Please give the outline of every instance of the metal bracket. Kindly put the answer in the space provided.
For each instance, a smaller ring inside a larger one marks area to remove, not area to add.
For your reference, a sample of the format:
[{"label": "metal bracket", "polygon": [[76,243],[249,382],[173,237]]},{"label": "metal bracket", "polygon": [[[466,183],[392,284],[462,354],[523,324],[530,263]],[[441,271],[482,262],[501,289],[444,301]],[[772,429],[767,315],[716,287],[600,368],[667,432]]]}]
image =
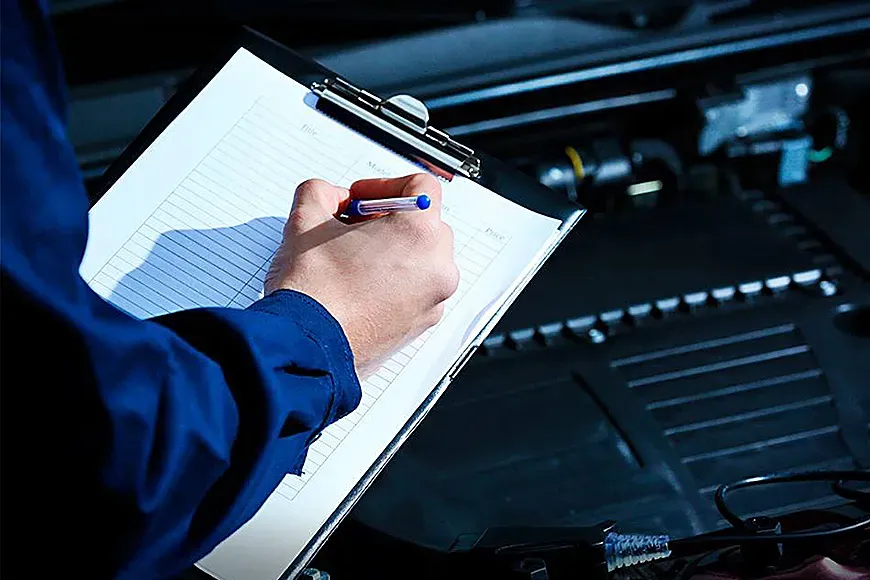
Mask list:
[{"label": "metal bracket", "polygon": [[429,113],[424,103],[409,95],[397,95],[384,100],[337,77],[313,83],[311,90],[319,96],[353,114],[362,120],[372,124],[410,145],[424,155],[444,165],[453,172],[476,180],[481,175],[481,163],[474,150],[455,141],[448,134],[429,125]]}]

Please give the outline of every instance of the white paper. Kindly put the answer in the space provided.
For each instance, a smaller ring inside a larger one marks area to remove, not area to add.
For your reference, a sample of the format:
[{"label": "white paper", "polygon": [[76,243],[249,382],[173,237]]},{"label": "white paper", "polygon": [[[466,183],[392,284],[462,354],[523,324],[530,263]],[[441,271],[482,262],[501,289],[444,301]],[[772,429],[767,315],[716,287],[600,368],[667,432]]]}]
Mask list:
[{"label": "white paper", "polygon": [[[80,274],[98,294],[132,315],[143,318],[200,306],[246,307],[261,296],[263,279],[291,205],[294,190],[301,181],[315,176],[346,187],[360,178],[407,175],[421,170],[413,164],[315,111],[310,91],[242,48],[90,211],[90,237]],[[462,177],[443,185],[443,218],[453,229],[461,283],[440,324],[403,349],[363,384],[362,402],[352,414],[326,429],[321,438],[311,446],[302,476],[288,475],[253,519],[201,561],[200,567],[222,580],[273,580],[279,578],[382,452],[550,244],[560,222],[529,211]]]}]

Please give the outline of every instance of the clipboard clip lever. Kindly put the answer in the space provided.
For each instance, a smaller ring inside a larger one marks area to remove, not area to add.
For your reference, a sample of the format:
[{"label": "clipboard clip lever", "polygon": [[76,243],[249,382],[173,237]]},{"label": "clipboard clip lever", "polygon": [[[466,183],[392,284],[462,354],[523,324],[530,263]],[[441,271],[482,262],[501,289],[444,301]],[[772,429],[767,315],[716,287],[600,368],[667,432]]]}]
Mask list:
[{"label": "clipboard clip lever", "polygon": [[384,99],[357,87],[339,77],[326,79],[312,84],[311,90],[320,97],[412,146],[422,153],[450,169],[454,173],[475,179],[479,178],[481,173],[481,163],[474,150],[455,141],[448,134],[429,125],[429,113],[424,103],[408,95],[398,95]]}]

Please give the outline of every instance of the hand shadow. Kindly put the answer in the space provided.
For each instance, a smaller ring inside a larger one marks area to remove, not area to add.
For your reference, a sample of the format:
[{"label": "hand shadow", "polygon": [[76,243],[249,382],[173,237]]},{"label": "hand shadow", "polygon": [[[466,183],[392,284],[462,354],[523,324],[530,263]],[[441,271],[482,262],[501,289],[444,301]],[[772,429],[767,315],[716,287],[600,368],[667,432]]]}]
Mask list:
[{"label": "hand shadow", "polygon": [[[145,318],[198,307],[231,307],[244,308],[263,296],[263,285],[271,260],[281,241],[286,217],[268,216],[234,226],[206,229],[179,229],[162,233],[149,248],[142,247],[142,236],[136,236],[109,262],[116,269],[127,272],[117,282],[105,279],[100,283],[111,289],[105,298],[134,317]],[[352,229],[352,224],[326,232],[330,224],[324,222],[296,238],[297,252],[302,253],[317,245],[322,244]],[[129,265],[134,262],[142,262],[131,270]]]},{"label": "hand shadow", "polygon": [[[177,311],[201,307],[245,307],[262,295],[263,282],[273,255],[281,241],[285,217],[271,216],[256,219],[234,226],[206,229],[179,229],[161,233],[154,242],[147,242],[140,234],[135,236],[110,260],[111,270],[127,272],[119,279],[99,276],[95,280],[111,290],[104,296],[119,308],[138,318],[147,318]],[[139,263],[135,268],[129,269],[133,263]]]}]

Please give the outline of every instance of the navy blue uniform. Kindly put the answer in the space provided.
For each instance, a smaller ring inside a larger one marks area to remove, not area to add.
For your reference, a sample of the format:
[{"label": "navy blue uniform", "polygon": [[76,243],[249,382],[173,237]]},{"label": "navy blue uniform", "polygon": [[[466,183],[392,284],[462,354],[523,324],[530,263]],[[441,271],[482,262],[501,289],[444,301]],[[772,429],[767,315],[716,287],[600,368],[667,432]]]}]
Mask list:
[{"label": "navy blue uniform", "polygon": [[2,230],[2,363],[2,567],[6,579],[27,565],[31,578],[54,574],[99,578],[150,578],[171,575],[195,562],[252,516],[286,473],[299,473],[307,447],[319,431],[355,408],[361,395],[350,349],[341,327],[320,304],[304,294],[281,290],[243,310],[213,308],[183,312],[145,321],[134,319],[100,299],[77,273],[87,240],[88,204],[72,149],[65,136],[65,99],[62,75],[43,4],[2,0],[2,166]]}]

